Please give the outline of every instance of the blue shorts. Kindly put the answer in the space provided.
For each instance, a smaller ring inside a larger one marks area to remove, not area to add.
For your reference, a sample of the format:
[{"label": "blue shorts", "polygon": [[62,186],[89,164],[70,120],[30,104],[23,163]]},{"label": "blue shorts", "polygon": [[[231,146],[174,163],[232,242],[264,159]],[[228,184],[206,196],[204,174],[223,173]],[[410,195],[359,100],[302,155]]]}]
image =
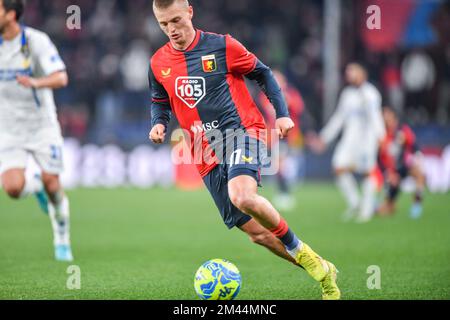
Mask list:
[{"label": "blue shorts", "polygon": [[226,226],[230,229],[236,226],[239,227],[251,220],[251,216],[244,213],[234,206],[229,198],[228,189],[228,181],[238,176],[245,175],[253,177],[260,187],[260,170],[262,166],[262,158],[264,157],[266,148],[264,144],[252,138],[246,137],[245,141],[236,143],[226,157],[227,161],[223,161],[219,164],[207,175],[203,179],[206,186],[212,196]]}]

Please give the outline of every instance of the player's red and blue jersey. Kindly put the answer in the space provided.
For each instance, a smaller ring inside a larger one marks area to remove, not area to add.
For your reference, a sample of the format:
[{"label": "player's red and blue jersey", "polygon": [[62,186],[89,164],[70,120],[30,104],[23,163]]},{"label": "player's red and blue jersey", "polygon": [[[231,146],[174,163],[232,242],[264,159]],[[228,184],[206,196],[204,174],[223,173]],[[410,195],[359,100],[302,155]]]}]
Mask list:
[{"label": "player's red and blue jersey", "polygon": [[[219,130],[225,134],[228,129],[241,129],[250,134],[266,130],[264,119],[252,98],[245,84],[244,76],[252,80],[256,80],[273,104],[278,117],[290,116],[280,89],[273,76],[271,71],[240,43],[229,35],[220,35],[197,30],[195,38],[191,45],[184,51],[176,50],[169,42],[153,55],[149,74],[152,97],[152,127],[159,123],[167,126],[172,113],[176,116],[181,128],[189,132],[190,136],[192,153],[194,154],[195,139],[200,133],[202,137],[202,150],[211,149],[212,144],[216,144],[208,134],[214,130]],[[202,177],[206,176],[217,164],[203,161],[197,167]],[[260,135],[257,139],[262,139],[264,135]]]},{"label": "player's red and blue jersey", "polygon": [[412,157],[418,150],[415,135],[411,128],[407,125],[403,125],[394,130],[388,130],[386,135],[380,145],[379,154],[379,165],[382,171],[391,171],[396,172],[404,168],[409,168]]}]

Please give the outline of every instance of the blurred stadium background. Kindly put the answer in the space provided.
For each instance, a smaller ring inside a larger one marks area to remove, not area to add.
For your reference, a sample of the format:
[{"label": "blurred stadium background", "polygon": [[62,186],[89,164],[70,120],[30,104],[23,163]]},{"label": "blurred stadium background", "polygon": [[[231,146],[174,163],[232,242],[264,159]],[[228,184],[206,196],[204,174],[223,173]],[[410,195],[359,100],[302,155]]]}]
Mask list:
[{"label": "blurred stadium background", "polygon": [[[363,61],[370,70],[370,79],[383,94],[384,103],[393,106],[407,123],[413,126],[421,148],[427,156],[426,169],[429,187],[434,191],[448,191],[450,184],[450,150],[445,148],[450,142],[450,43],[449,36],[450,6],[448,1],[432,0],[361,1],[349,0],[297,0],[267,1],[253,0],[227,1],[192,0],[195,10],[194,22],[200,29],[220,33],[230,33],[243,43],[267,64],[284,72],[293,86],[300,90],[306,107],[302,120],[303,131],[320,129],[333,111],[339,91],[343,86],[343,69],[346,63],[353,60]],[[67,170],[64,180],[67,187],[130,184],[146,187],[159,183],[167,184],[177,178],[172,167],[151,164],[167,163],[168,149],[163,147],[158,153],[147,140],[149,125],[149,97],[147,71],[149,58],[166,40],[152,14],[151,1],[141,0],[58,1],[29,0],[25,16],[25,23],[48,32],[57,45],[67,65],[71,81],[69,87],[55,92],[59,115],[68,149],[66,153]],[[311,155],[307,149],[297,178],[328,179],[332,177],[330,166],[331,151],[320,157]],[[64,27],[68,15],[65,10],[73,3],[81,7],[81,30],[70,30]],[[365,24],[370,15],[366,12],[367,7],[374,4],[381,8],[381,30],[369,30]],[[255,97],[258,91],[252,87]]]}]

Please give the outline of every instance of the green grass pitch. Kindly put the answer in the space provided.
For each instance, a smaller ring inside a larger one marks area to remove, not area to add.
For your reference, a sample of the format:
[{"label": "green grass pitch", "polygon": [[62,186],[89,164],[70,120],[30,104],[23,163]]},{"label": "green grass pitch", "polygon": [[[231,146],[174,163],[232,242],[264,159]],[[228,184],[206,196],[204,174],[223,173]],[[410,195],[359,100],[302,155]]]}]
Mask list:
[{"label": "green grass pitch", "polygon": [[[193,286],[194,273],[203,262],[212,258],[225,258],[237,265],[242,274],[243,284],[238,299],[320,299],[320,288],[304,271],[274,256],[264,249],[251,243],[243,233],[236,229],[227,231],[207,191],[184,192],[173,189],[136,190],[127,188],[108,190],[69,190],[72,210],[72,240],[75,262],[81,269],[81,290],[70,290],[66,288],[68,264],[54,262],[49,220],[39,210],[33,198],[15,203],[0,193],[0,299],[197,299]],[[335,263],[340,272],[338,280],[344,299],[450,299],[450,195],[425,195],[424,216],[418,221],[410,220],[407,214],[411,196],[403,195],[400,200],[398,214],[391,218],[378,218],[367,224],[342,223],[339,216],[344,209],[344,203],[334,185],[320,184],[308,184],[295,191],[299,206],[294,210],[285,212],[284,216],[294,231],[320,254]],[[367,268],[372,265],[380,266],[381,273],[381,289],[369,290],[367,286]],[[262,193],[270,198],[273,192],[271,188],[263,188]]]}]

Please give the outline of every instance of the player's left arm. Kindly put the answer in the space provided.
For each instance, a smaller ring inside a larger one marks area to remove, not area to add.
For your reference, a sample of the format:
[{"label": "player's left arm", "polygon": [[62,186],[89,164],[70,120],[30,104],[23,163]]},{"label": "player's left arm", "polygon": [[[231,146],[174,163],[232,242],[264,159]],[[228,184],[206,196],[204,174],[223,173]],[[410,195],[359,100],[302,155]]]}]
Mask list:
[{"label": "player's left arm", "polygon": [[286,137],[289,131],[294,128],[294,123],[291,119],[285,98],[280,87],[272,73],[271,69],[264,64],[258,59],[255,68],[250,72],[244,75],[249,79],[256,81],[258,85],[267,97],[275,110],[276,117],[275,128],[278,132],[280,138]]},{"label": "player's left arm", "polygon": [[32,76],[18,75],[17,78],[18,83],[28,88],[33,88],[37,89],[44,88],[56,89],[64,87],[68,85],[69,79],[68,75],[66,71],[66,67],[56,47],[47,35],[41,33],[34,42],[30,44],[32,58],[36,61],[36,67],[38,67],[42,74],[41,76]]},{"label": "player's left arm", "polygon": [[230,72],[243,75],[249,79],[256,81],[271,103],[274,107],[276,115],[275,127],[278,132],[280,138],[286,137],[289,131],[294,127],[294,123],[290,117],[286,101],[280,88],[270,68],[263,64],[254,54],[250,52],[239,42],[230,36],[227,36],[227,63]]},{"label": "player's left arm", "polygon": [[283,94],[280,87],[276,81],[270,68],[265,65],[258,59],[255,68],[250,72],[244,75],[249,79],[256,81],[261,89],[265,94],[275,109],[276,117],[278,119],[285,117],[290,117],[287,105]]}]

